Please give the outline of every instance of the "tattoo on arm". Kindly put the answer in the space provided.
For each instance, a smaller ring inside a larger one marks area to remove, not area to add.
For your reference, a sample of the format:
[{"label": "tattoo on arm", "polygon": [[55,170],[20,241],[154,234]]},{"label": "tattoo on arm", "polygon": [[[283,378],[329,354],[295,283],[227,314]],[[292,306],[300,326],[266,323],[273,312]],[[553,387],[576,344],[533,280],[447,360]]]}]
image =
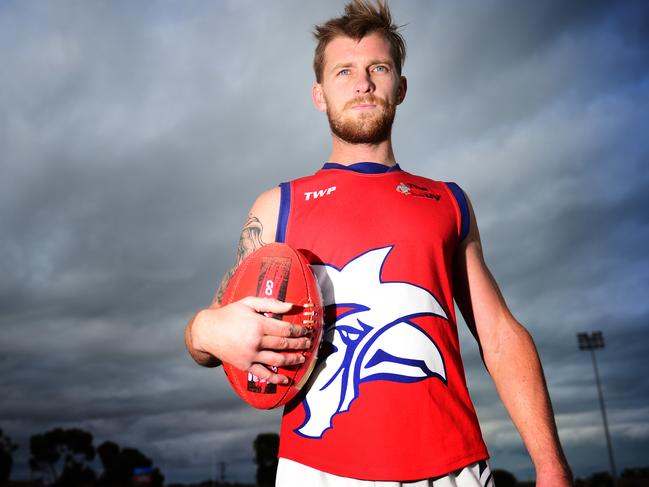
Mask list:
[{"label": "tattoo on arm", "polygon": [[215,301],[220,304],[224,293],[240,263],[250,254],[265,244],[261,238],[263,231],[263,226],[260,220],[253,215],[249,215],[248,219],[242,230],[237,250],[236,262],[232,268],[225,275],[216,293]]}]

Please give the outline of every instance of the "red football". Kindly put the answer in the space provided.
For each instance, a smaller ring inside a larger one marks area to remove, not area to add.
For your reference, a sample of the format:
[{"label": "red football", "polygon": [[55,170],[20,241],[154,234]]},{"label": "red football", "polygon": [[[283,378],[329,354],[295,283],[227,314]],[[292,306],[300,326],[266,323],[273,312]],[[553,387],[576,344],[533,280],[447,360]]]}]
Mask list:
[{"label": "red football", "polygon": [[224,294],[221,305],[225,305],[249,296],[273,298],[292,303],[294,307],[286,314],[272,316],[286,322],[312,328],[311,348],[302,352],[305,356],[305,362],[298,365],[277,368],[277,372],[290,378],[287,385],[276,385],[260,379],[247,371],[242,371],[227,363],[222,364],[227,377],[235,391],[245,402],[259,409],[271,409],[281,406],[294,398],[306,382],[315,365],[322,334],[323,314],[321,297],[318,285],[307,260],[301,252],[283,243],[271,243],[258,249],[243,260],[235,272]]}]

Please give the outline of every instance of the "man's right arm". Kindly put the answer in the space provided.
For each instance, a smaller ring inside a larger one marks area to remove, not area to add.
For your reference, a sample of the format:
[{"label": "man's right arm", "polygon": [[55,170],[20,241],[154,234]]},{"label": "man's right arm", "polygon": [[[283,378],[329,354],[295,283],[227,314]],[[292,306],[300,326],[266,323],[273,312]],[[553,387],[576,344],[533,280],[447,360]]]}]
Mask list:
[{"label": "man's right arm", "polygon": [[261,195],[254,203],[240,237],[235,264],[224,277],[209,308],[201,310],[188,322],[185,332],[185,340],[188,351],[198,364],[209,367],[219,366],[223,360],[242,370],[249,370],[259,377],[274,383],[283,383],[289,379],[273,372],[266,366],[284,366],[297,364],[304,361],[303,353],[285,351],[307,349],[310,345],[307,329],[265,316],[264,313],[281,314],[290,310],[292,304],[264,298],[249,297],[222,307],[221,299],[236,269],[247,256],[265,244],[274,241],[279,207],[279,187]]}]

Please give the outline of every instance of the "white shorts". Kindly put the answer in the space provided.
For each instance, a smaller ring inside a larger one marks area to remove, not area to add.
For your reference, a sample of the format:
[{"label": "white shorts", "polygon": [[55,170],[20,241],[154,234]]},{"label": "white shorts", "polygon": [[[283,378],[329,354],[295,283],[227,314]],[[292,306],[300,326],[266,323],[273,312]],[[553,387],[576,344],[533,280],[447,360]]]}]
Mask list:
[{"label": "white shorts", "polygon": [[415,481],[400,482],[396,481],[371,481],[348,478],[326,473],[287,459],[280,458],[278,467],[275,487],[496,487],[487,460],[477,462],[445,476]]}]

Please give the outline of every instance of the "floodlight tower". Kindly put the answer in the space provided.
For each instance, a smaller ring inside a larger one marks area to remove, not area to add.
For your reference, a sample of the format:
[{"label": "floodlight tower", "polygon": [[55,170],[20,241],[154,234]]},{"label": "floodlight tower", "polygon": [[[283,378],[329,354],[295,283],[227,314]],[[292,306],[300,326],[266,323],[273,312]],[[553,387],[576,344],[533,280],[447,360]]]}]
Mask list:
[{"label": "floodlight tower", "polygon": [[597,331],[590,333],[578,333],[577,337],[580,351],[590,351],[592,359],[599,398],[605,433],[612,476],[615,485],[617,485],[617,476],[613,453],[612,445],[609,432],[607,418],[603,396],[598,370],[595,354],[596,349],[604,348],[605,345],[603,335],[601,331]]}]

